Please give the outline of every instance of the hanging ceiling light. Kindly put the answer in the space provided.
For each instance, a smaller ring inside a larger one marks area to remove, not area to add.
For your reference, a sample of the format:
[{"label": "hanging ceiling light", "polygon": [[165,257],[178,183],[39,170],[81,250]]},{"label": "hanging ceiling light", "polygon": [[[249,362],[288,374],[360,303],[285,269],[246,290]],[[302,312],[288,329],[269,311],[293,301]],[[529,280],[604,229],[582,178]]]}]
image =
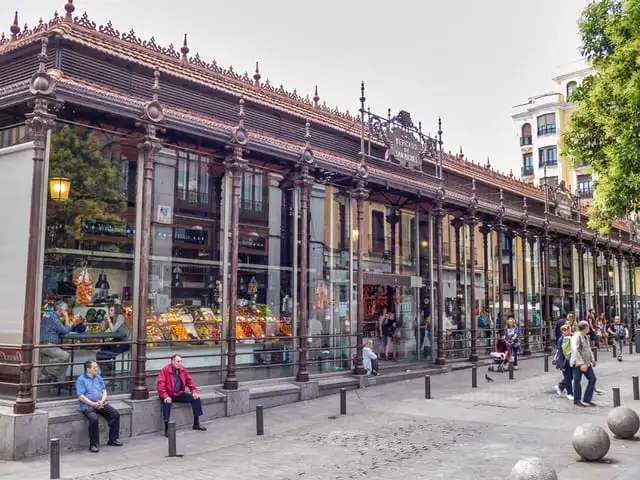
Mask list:
[{"label": "hanging ceiling light", "polygon": [[51,199],[55,201],[64,201],[68,200],[70,189],[70,180],[65,177],[52,177],[49,181],[49,186]]},{"label": "hanging ceiling light", "polygon": [[103,272],[99,274],[98,280],[95,285],[95,288],[98,289],[108,290],[110,289],[110,285],[104,272]]}]

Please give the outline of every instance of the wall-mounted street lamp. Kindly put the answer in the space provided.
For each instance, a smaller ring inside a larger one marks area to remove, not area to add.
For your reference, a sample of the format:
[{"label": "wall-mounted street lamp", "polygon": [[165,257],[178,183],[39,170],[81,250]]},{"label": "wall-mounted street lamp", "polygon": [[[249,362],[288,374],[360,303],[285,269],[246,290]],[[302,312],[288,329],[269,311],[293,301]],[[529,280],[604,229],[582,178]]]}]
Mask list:
[{"label": "wall-mounted street lamp", "polygon": [[55,201],[64,201],[68,200],[70,189],[70,180],[65,177],[52,177],[49,182],[49,187],[51,199]]}]

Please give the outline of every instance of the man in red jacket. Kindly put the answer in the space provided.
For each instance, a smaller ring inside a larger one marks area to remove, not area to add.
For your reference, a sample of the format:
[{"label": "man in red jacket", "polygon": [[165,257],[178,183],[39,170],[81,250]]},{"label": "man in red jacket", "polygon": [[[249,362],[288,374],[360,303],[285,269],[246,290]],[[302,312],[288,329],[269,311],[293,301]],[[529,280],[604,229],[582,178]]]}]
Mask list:
[{"label": "man in red jacket", "polygon": [[[202,404],[194,382],[189,374],[182,364],[182,359],[178,354],[171,356],[171,363],[163,368],[159,374],[157,384],[157,392],[162,403],[165,428],[165,436],[167,436],[168,426],[172,403],[176,402],[181,403],[190,403],[192,407],[194,421],[193,426],[193,430],[206,431],[206,428],[199,424],[199,418],[202,414]],[[184,391],[188,388],[190,393]]]}]

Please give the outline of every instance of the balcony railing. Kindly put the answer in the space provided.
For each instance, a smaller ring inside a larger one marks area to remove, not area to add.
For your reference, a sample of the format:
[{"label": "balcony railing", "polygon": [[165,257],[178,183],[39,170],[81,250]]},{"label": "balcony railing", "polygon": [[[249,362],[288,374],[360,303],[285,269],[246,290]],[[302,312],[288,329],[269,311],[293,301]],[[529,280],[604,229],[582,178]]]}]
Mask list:
[{"label": "balcony railing", "polygon": [[532,136],[530,135],[528,136],[522,136],[520,140],[520,144],[521,146],[525,146],[532,145]]},{"label": "balcony railing", "polygon": [[522,167],[521,174],[522,177],[534,175],[533,165],[527,165]]},{"label": "balcony railing", "polygon": [[585,185],[586,184],[578,184],[578,188],[577,188],[581,198],[593,198],[593,186],[589,184]]},{"label": "balcony railing", "polygon": [[240,202],[240,217],[242,220],[253,221],[265,222],[268,217],[268,209],[266,204],[265,206],[265,202],[242,199]]},{"label": "balcony railing", "polygon": [[554,124],[549,124],[545,125],[542,125],[538,127],[538,136],[548,135],[551,134],[555,134],[556,132],[556,125]]},{"label": "balcony railing", "polygon": [[549,160],[550,159],[546,160],[540,159],[539,162],[539,167],[550,166],[556,166],[557,164],[557,159]]}]

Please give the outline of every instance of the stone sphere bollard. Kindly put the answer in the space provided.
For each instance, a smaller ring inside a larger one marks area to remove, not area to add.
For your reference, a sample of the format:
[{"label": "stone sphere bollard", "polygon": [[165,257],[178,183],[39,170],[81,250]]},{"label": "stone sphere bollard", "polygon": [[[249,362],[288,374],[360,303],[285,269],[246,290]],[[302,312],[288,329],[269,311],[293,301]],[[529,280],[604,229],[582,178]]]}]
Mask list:
[{"label": "stone sphere bollard", "polygon": [[608,426],[613,434],[622,439],[632,439],[640,428],[640,418],[636,412],[632,409],[627,407],[615,407],[609,414],[607,420]]},{"label": "stone sphere bollard", "polygon": [[536,457],[529,457],[520,460],[516,463],[512,470],[509,478],[512,480],[558,480],[555,470],[541,459]]},{"label": "stone sphere bollard", "polygon": [[597,461],[601,459],[608,453],[610,446],[610,438],[606,431],[601,427],[597,425],[587,423],[577,427],[573,434],[572,441],[573,448],[580,457],[588,461]]}]

